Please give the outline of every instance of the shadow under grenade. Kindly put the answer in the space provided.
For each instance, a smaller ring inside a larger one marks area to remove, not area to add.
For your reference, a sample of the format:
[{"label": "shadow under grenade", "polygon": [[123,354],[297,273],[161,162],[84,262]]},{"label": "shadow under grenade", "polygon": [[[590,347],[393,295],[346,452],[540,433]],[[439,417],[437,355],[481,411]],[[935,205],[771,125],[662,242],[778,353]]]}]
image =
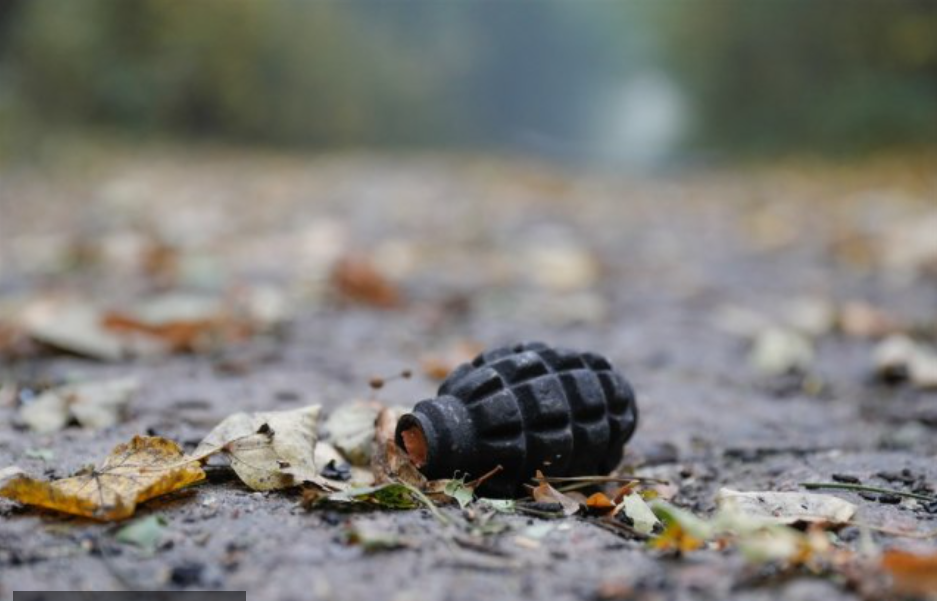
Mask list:
[{"label": "shadow under grenade", "polygon": [[503,469],[483,484],[480,493],[493,497],[511,497],[524,493],[523,486],[540,470],[549,476],[602,475],[614,469],[622,458],[624,446],[636,429],[638,413],[634,393],[629,383],[600,355],[550,347],[542,343],[534,342],[490,350],[454,370],[440,386],[437,398],[420,402],[397,423],[396,440],[423,474],[430,479],[450,478],[456,475],[476,478],[500,465]]}]

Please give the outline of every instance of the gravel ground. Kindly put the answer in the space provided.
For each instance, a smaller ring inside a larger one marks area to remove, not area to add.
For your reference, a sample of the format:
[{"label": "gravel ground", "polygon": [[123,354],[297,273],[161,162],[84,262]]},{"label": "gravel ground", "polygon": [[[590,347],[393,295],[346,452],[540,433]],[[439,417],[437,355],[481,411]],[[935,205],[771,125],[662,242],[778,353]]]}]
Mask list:
[{"label": "gravel ground", "polygon": [[[419,370],[427,356],[441,357],[466,341],[483,346],[533,339],[603,353],[633,380],[642,420],[626,456],[644,472],[669,478],[680,487],[674,502],[704,514],[713,510],[716,490],[796,490],[800,481],[829,481],[834,473],[854,474],[869,484],[892,486],[874,474],[905,469],[937,486],[937,395],[903,384],[887,386],[870,377],[875,340],[823,327],[815,334],[808,378],[764,375],[749,362],[749,341],[728,314],[739,307],[781,321],[799,301],[838,307],[851,302],[872,303],[926,340],[936,334],[937,284],[919,263],[893,256],[892,248],[937,207],[934,157],[848,166],[808,164],[738,172],[711,170],[643,177],[590,173],[508,158],[284,155],[170,147],[66,152],[0,170],[0,299],[6,304],[57,293],[111,304],[130,303],[168,288],[217,292],[263,284],[291,302],[290,320],[280,331],[211,353],[109,364],[55,353],[6,360],[0,376],[24,386],[78,377],[136,376],[143,385],[126,422],[96,433],[73,426],[53,435],[32,434],[18,422],[15,402],[0,403],[0,463],[61,477],[95,460],[136,433],[157,433],[192,448],[214,424],[237,410],[289,409],[316,402],[328,409],[369,395],[368,378],[414,368],[417,377],[387,385],[376,397],[387,404],[407,406],[433,395],[437,384]],[[340,514],[300,509],[296,492],[254,493],[220,470],[207,483],[144,504],[137,515],[163,515],[168,521],[163,544],[152,554],[115,541],[115,527],[0,502],[0,600],[17,590],[223,589],[248,591],[249,598],[272,600],[616,598],[657,599],[859,599],[837,577],[768,573],[747,563],[734,551],[701,551],[679,559],[658,557],[643,546],[574,518],[555,522],[545,535],[537,518],[507,516],[508,532],[492,537],[490,554],[455,545],[427,511]],[[379,309],[350,302],[330,288],[328,274],[336,258],[352,252],[368,257],[406,299],[399,308]],[[937,515],[921,512],[913,500],[887,506],[846,492],[834,493],[858,504],[861,521],[895,530],[937,530]],[[367,523],[407,539],[407,548],[373,554],[343,541],[349,523]],[[173,247],[172,270],[138,260],[140,240]],[[872,533],[875,545],[935,550],[937,542]],[[845,545],[859,545],[859,530],[850,526],[840,533]],[[29,458],[36,449],[52,450],[52,459]]]}]

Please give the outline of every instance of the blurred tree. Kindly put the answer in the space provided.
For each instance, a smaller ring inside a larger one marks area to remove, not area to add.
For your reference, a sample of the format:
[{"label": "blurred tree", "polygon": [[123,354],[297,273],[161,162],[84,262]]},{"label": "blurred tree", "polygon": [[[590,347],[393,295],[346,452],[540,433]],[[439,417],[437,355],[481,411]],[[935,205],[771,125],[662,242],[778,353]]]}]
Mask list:
[{"label": "blurred tree", "polygon": [[930,0],[860,0],[848,3],[837,0],[796,0],[754,3],[747,0],[676,1],[662,4],[655,14],[663,30],[662,47],[668,63],[696,107],[695,146],[753,152],[789,150],[856,152],[894,145],[937,142],[937,2]]}]

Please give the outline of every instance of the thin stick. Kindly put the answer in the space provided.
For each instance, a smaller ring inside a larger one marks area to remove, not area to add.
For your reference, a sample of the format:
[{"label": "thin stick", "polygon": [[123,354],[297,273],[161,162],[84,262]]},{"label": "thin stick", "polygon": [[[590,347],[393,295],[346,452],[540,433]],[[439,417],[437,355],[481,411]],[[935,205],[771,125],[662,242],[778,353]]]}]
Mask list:
[{"label": "thin stick", "polygon": [[893,536],[916,539],[924,540],[932,538],[937,538],[937,530],[926,532],[910,532],[878,526],[853,521],[849,523],[860,528],[866,528],[870,530]]},{"label": "thin stick", "polygon": [[474,480],[470,482],[466,483],[466,487],[471,488],[473,491],[484,482],[503,470],[503,466],[499,464],[494,468],[485,474]]},{"label": "thin stick", "polygon": [[587,519],[586,522],[608,531],[619,535],[626,534],[630,536],[630,540],[649,540],[651,537],[636,530],[622,523],[610,520],[600,519]]},{"label": "thin stick", "polygon": [[638,482],[655,483],[666,484],[667,482],[661,479],[635,476],[583,476],[565,477],[546,476],[535,479],[549,483],[577,483],[581,482],[588,483],[615,483]]},{"label": "thin stick", "polygon": [[809,490],[820,489],[837,489],[861,492],[871,492],[885,494],[891,494],[900,496],[929,502],[933,502],[937,501],[937,497],[933,497],[919,494],[892,489],[856,484],[844,483],[800,483],[799,485]]}]

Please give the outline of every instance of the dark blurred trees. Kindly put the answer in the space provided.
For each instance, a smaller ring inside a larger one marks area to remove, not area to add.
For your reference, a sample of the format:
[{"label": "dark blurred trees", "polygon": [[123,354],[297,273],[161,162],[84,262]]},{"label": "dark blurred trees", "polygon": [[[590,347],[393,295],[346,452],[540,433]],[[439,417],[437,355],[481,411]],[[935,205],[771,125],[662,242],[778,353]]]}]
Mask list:
[{"label": "dark blurred trees", "polygon": [[683,0],[666,3],[655,14],[668,36],[662,46],[667,62],[684,87],[697,110],[692,142],[698,147],[757,152],[785,150],[834,151],[865,151],[887,146],[937,143],[937,2],[930,0],[790,0],[786,1],[712,0],[701,2]]},{"label": "dark blurred trees", "polygon": [[624,81],[636,66],[663,67],[685,93],[694,115],[693,146],[723,152],[866,149],[905,143],[933,143],[937,138],[937,0],[797,0],[753,2],[749,0],[673,0],[669,2],[511,2],[215,0],[182,3],[174,0],[7,0],[0,11],[0,131],[25,122],[45,127],[96,124],[140,132],[329,147],[355,144],[511,146],[529,132],[573,141],[587,120],[594,123],[594,97],[613,83]]}]

